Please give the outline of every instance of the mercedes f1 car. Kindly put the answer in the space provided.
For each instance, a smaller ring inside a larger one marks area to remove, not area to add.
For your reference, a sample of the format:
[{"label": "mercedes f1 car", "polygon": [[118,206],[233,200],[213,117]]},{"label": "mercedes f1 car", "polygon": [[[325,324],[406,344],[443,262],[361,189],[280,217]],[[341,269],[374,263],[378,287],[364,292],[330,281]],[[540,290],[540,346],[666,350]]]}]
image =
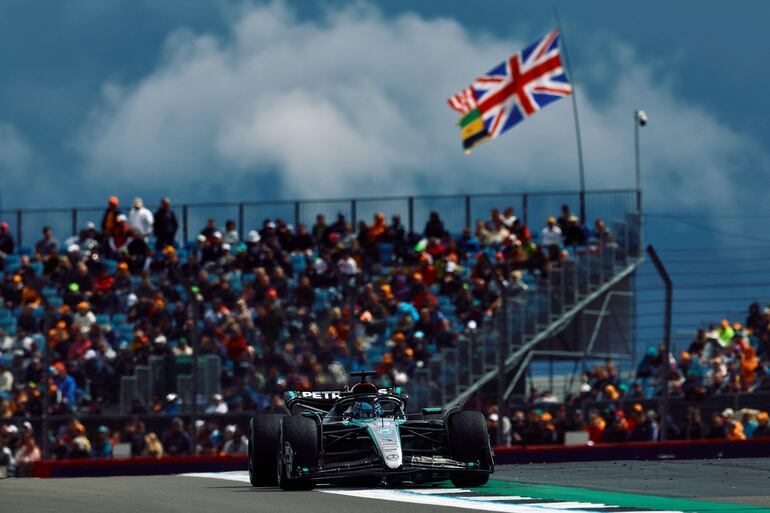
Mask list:
[{"label": "mercedes f1 car", "polygon": [[249,471],[252,486],[268,486],[277,484],[284,490],[310,489],[320,482],[335,482],[342,485],[374,486],[383,482],[390,485],[417,484],[450,480],[459,488],[485,485],[494,469],[493,457],[484,416],[480,412],[426,408],[419,414],[405,414],[408,396],[399,388],[380,389],[365,380],[372,372],[350,373],[362,380],[351,388],[340,391],[307,391],[286,393],[286,413],[259,413],[251,419],[248,443]]}]

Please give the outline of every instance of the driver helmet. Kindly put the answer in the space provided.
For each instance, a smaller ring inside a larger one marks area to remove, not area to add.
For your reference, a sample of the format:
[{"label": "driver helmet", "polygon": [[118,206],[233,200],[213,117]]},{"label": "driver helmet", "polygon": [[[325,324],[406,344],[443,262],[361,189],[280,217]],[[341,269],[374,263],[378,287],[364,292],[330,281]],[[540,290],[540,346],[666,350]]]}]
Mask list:
[{"label": "driver helmet", "polygon": [[382,415],[382,408],[380,404],[376,402],[374,404],[364,401],[356,401],[353,406],[351,412],[352,417],[356,419],[367,418],[374,418]]}]

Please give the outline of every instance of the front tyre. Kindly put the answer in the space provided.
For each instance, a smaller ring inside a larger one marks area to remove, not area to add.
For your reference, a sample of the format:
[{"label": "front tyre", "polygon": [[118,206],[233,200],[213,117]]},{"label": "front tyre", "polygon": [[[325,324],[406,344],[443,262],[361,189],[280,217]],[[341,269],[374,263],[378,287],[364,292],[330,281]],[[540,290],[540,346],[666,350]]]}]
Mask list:
[{"label": "front tyre", "polygon": [[319,433],[316,421],[308,417],[302,416],[290,416],[284,418],[281,424],[280,431],[279,450],[277,458],[277,478],[279,486],[284,490],[290,491],[299,490],[308,490],[314,488],[315,484],[310,479],[293,477],[300,471],[316,467],[318,463],[319,453]]},{"label": "front tyre", "polygon": [[248,438],[249,481],[254,487],[275,486],[277,482],[275,471],[276,463],[276,457],[278,453],[280,424],[284,414],[267,413],[255,415],[250,421],[250,426]]},{"label": "front tyre", "polygon": [[[491,470],[493,466],[488,432],[485,417],[478,411],[461,411],[451,415],[448,419],[449,438],[452,449],[452,458],[458,461],[477,464],[479,469]],[[461,472],[452,475],[451,480],[454,486],[462,488],[475,487],[486,485],[489,479],[489,474],[477,472]]]}]

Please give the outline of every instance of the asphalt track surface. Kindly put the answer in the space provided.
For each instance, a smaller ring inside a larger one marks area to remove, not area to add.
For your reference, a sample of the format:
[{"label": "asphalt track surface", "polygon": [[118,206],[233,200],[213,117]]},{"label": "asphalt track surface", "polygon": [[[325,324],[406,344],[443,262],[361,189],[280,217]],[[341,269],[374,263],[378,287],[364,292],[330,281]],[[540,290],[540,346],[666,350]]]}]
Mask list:
[{"label": "asphalt track surface", "polygon": [[[766,459],[726,460],[637,462],[632,461],[534,465],[499,467],[490,485],[472,491],[447,488],[443,490],[336,489],[322,487],[310,492],[283,492],[274,488],[254,489],[244,481],[244,472],[215,475],[48,479],[0,479],[0,513],[139,513],[239,513],[243,512],[290,513],[449,513],[467,511],[506,511],[528,513],[555,511],[703,511],[770,512],[770,462]],[[388,494],[397,494],[400,498],[384,500]],[[499,503],[490,494],[498,494]]]}]

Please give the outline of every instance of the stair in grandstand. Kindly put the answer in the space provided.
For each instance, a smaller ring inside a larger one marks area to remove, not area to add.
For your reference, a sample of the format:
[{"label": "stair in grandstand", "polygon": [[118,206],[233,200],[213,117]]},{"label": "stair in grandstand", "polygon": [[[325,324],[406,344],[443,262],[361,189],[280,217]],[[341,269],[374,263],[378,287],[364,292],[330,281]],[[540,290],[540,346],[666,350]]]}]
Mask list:
[{"label": "stair in grandstand", "polygon": [[[466,329],[459,337],[457,347],[435,355],[423,367],[415,371],[409,385],[411,401],[417,407],[440,404],[448,407],[461,404],[497,380],[498,354],[503,347],[507,382],[520,381],[527,365],[541,352],[555,354],[562,358],[575,360],[586,354],[619,354],[630,349],[630,343],[624,347],[613,346],[610,339],[631,337],[633,310],[631,303],[634,271],[641,262],[641,246],[638,217],[632,212],[623,219],[613,221],[613,228],[617,242],[569,252],[569,259],[552,270],[547,277],[526,276],[528,291],[508,296],[507,341],[501,342],[504,337],[503,314],[499,311],[474,329]],[[613,309],[622,312],[625,333],[611,338],[601,320]],[[595,316],[597,324],[591,335],[579,334],[578,317]]]}]

